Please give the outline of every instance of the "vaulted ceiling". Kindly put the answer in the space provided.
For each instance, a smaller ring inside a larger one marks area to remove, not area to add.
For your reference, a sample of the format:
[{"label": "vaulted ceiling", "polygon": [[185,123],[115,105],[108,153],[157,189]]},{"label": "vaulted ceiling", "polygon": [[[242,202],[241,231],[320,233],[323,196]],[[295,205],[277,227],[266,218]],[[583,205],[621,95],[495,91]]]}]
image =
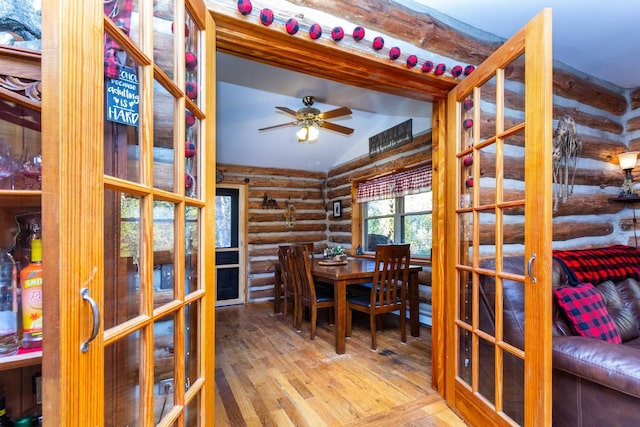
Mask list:
[{"label": "vaulted ceiling", "polygon": [[[411,117],[415,135],[431,128],[431,103],[347,85],[220,53],[218,57],[218,112],[217,159],[219,163],[324,171],[351,159],[368,154],[368,138]],[[513,34],[545,6],[552,6],[554,23],[554,61],[563,63],[565,67],[601,80],[606,85],[619,91],[640,86],[640,74],[633,71],[640,68],[640,57],[634,44],[640,37],[640,7],[632,0],[621,0],[604,8],[601,2],[594,0],[581,1],[579,6],[565,0],[533,0],[522,3],[505,0],[458,0],[454,2],[442,0],[408,0],[391,2],[418,13],[426,13],[447,24],[476,38],[499,43]],[[354,114],[331,121],[356,130],[352,135],[347,136],[322,129],[316,144],[297,143],[295,126],[259,132],[259,128],[292,121],[291,117],[274,108],[279,105],[295,110],[302,107],[302,96],[311,95],[318,98],[314,106],[323,111],[343,106],[349,107]],[[311,8],[319,2],[312,0],[288,1],[277,0],[263,3],[254,1],[254,15],[264,6],[279,12],[290,11],[290,16],[311,16]],[[322,15],[325,31],[333,25],[341,25],[348,32],[360,22]],[[220,7],[219,3],[235,8],[237,1],[209,1],[210,7]],[[274,22],[271,30],[285,32]],[[366,39],[374,38],[370,30]]]}]

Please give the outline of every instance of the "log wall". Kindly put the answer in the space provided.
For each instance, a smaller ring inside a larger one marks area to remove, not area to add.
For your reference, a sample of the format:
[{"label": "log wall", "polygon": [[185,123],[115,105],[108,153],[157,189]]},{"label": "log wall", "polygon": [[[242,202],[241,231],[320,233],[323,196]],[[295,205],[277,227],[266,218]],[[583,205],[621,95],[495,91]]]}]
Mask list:
[{"label": "log wall", "polygon": [[[640,150],[640,88],[633,90],[620,88],[574,70],[560,63],[554,63],[553,89],[555,122],[568,114],[575,120],[579,136],[582,140],[582,152],[578,160],[574,190],[566,202],[560,203],[554,215],[554,249],[600,246],[617,243],[636,244],[634,206],[609,200],[616,196],[623,181],[623,173],[619,169],[616,154],[628,150]],[[249,215],[250,300],[260,300],[270,297],[272,290],[272,268],[278,243],[314,241],[319,251],[327,245],[341,244],[351,250],[351,181],[426,160],[429,143],[418,138],[414,142],[374,159],[367,156],[332,168],[326,175],[303,172],[220,165],[226,180],[241,182],[248,178],[250,204]],[[482,40],[479,33],[470,35],[425,13],[415,12],[393,1],[379,0],[359,0],[338,4],[317,0],[291,0],[291,3],[319,10],[380,32],[387,37],[413,44],[418,55],[424,52],[435,53],[458,63],[478,65],[502,43],[493,39]],[[521,198],[523,183],[522,170],[525,162],[521,140],[516,137],[510,139],[507,169],[509,178],[506,190],[513,197]],[[524,103],[522,90],[518,90],[518,83],[522,81],[522,64],[515,63],[510,78],[514,83],[507,90],[505,104],[512,113],[510,120],[519,121]],[[299,206],[299,222],[295,231],[283,232],[283,201],[290,198]],[[523,215],[516,211],[505,238],[509,243],[522,240],[517,216]],[[265,193],[279,202],[279,209],[263,209],[261,204]],[[491,155],[481,161],[486,162],[480,185],[496,174],[490,171]],[[342,201],[342,218],[333,219],[331,207],[334,200]],[[482,127],[493,127],[492,118],[484,115]],[[634,178],[640,177],[640,170],[633,170]],[[486,96],[490,96],[490,88],[486,86]],[[268,52],[257,56],[269,57]],[[252,46],[260,52],[260,46]]]},{"label": "log wall", "polygon": [[[247,231],[248,269],[248,303],[273,299],[274,264],[277,260],[277,249],[280,244],[313,242],[318,255],[328,246],[342,245],[351,253],[351,181],[363,177],[428,159],[430,154],[430,134],[415,136],[414,141],[387,153],[371,158],[367,156],[337,167],[329,176],[322,172],[317,172],[249,166],[218,164],[217,168],[224,176],[222,184],[244,184],[248,193]],[[296,205],[296,227],[290,230],[286,228],[284,215],[287,201]],[[342,217],[333,219],[333,201],[342,200]]]}]

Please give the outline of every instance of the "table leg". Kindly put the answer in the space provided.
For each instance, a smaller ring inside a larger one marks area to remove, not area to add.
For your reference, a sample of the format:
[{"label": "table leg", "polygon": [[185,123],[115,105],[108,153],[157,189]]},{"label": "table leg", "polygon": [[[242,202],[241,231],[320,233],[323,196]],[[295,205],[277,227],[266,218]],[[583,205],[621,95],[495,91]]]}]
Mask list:
[{"label": "table leg", "polygon": [[280,313],[281,309],[280,307],[281,293],[282,284],[281,275],[281,270],[276,268],[274,276],[274,314]]},{"label": "table leg", "polygon": [[410,272],[409,289],[409,299],[410,321],[410,330],[411,336],[418,337],[420,336],[419,311],[419,296],[418,285],[419,283],[418,272]]},{"label": "table leg", "polygon": [[346,281],[336,281],[334,284],[334,312],[335,319],[334,323],[335,335],[335,346],[337,354],[345,354],[346,328]]}]

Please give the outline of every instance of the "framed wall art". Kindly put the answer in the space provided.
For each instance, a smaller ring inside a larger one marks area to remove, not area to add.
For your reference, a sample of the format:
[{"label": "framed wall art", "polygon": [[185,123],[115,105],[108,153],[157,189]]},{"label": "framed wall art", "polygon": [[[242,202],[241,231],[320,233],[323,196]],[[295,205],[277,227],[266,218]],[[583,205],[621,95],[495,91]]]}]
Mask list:
[{"label": "framed wall art", "polygon": [[338,200],[333,202],[333,216],[334,218],[338,218],[341,217],[342,213],[342,206],[341,201]]}]

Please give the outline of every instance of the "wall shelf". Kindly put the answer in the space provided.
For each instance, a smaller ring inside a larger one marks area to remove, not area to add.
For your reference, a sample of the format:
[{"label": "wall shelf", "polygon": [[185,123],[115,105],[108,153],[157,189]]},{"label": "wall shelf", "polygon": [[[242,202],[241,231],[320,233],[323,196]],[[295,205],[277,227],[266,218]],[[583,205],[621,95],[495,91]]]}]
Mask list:
[{"label": "wall shelf", "polygon": [[42,350],[24,353],[20,353],[16,355],[4,357],[0,358],[0,371],[6,370],[41,364],[42,360]]}]

